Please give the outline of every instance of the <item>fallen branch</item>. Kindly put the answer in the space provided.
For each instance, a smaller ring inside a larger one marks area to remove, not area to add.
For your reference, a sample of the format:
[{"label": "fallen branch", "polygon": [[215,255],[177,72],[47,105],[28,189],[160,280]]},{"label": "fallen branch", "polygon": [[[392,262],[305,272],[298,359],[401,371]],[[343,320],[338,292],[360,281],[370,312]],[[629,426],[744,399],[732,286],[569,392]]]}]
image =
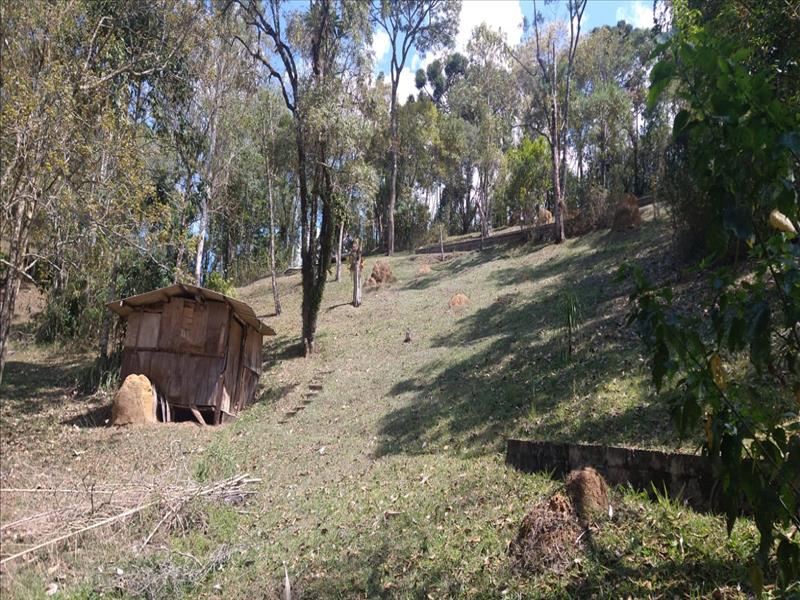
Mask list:
[{"label": "fallen branch", "polygon": [[[0,566],[4,565],[29,554],[98,528],[117,522],[163,502],[177,502],[177,507],[169,510],[150,533],[140,547],[139,552],[147,545],[155,534],[169,517],[177,515],[183,507],[192,499],[196,497],[215,497],[221,499],[226,499],[235,496],[245,496],[256,492],[243,487],[249,484],[257,483],[262,480],[245,474],[220,481],[204,487],[194,486],[177,490],[170,496],[162,497],[144,502],[91,524],[44,541],[0,560]],[[40,493],[85,493],[86,490],[72,490],[52,489],[48,490],[36,489],[8,488],[0,491],[5,492]],[[40,514],[20,519],[12,523],[2,525],[6,528],[30,520],[40,518],[44,514]],[[94,493],[113,493],[109,491],[98,492]]]},{"label": "fallen branch", "polygon": [[114,522],[137,513],[158,503],[158,501],[152,501],[127,510],[121,513],[101,520],[93,524],[46,541],[27,549],[0,560],[0,566],[28,554],[78,535]]}]

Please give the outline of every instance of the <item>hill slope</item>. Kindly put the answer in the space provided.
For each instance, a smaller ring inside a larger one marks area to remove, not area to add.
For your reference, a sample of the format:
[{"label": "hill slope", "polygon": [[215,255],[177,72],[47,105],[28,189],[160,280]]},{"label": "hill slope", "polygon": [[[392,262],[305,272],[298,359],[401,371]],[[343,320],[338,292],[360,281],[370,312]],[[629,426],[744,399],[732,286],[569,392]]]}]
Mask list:
[{"label": "hill slope", "polygon": [[[116,456],[145,454],[178,440],[200,452],[186,464],[201,482],[245,472],[263,478],[262,492],[241,507],[202,504],[198,525],[159,534],[160,543],[136,558],[124,544],[82,548],[61,557],[71,568],[72,583],[94,589],[108,584],[106,573],[122,560],[125,570],[160,582],[167,564],[180,571],[189,556],[204,564],[222,547],[239,550],[220,571],[188,582],[178,579],[159,588],[166,597],[180,589],[192,596],[214,595],[214,584],[228,597],[269,597],[278,593],[285,563],[296,592],[305,597],[496,597],[501,593],[524,596],[710,594],[715,588],[736,596],[729,584],[744,580],[744,566],[755,542],[751,523],[739,522],[728,540],[721,518],[696,514],[668,501],[655,504],[630,491],[618,490],[614,499],[616,517],[591,532],[591,549],[566,573],[534,576],[511,569],[506,550],[527,508],[561,485],[545,476],[522,475],[504,467],[502,451],[508,435],[672,448],[677,444],[665,410],[648,394],[636,337],[622,326],[627,289],[614,281],[618,257],[638,258],[657,271],[666,252],[667,238],[658,224],[648,223],[642,232],[624,235],[597,233],[556,246],[525,247],[459,255],[441,263],[433,256],[397,256],[389,259],[397,281],[366,293],[362,308],[351,307],[349,273],[327,286],[319,324],[321,354],[310,359],[299,357],[299,275],[279,278],[284,314],[267,319],[279,335],[266,341],[261,400],[230,427],[203,430],[179,425],[160,426],[141,436],[91,429],[58,433],[99,461],[112,446]],[[572,357],[567,358],[561,305],[570,290],[578,297],[582,317]],[[268,279],[237,291],[261,315],[273,312]],[[25,456],[46,471],[53,451],[30,451]],[[43,567],[33,567],[25,583],[43,587],[48,577]],[[467,307],[451,308],[447,303],[458,292],[470,298]],[[21,369],[21,362],[10,367],[12,386]],[[431,272],[419,274],[422,262],[430,262]],[[158,457],[148,467],[158,472]]]}]

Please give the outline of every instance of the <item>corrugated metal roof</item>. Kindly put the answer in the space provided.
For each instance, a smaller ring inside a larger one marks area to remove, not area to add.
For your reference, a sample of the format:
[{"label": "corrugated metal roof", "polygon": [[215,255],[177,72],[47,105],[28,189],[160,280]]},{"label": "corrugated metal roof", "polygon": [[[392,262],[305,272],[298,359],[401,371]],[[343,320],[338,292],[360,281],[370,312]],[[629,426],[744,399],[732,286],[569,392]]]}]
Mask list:
[{"label": "corrugated metal roof", "polygon": [[122,317],[127,317],[133,312],[135,308],[165,301],[173,297],[195,298],[199,297],[206,300],[227,303],[238,317],[264,335],[276,335],[275,331],[260,320],[250,306],[240,301],[209,289],[186,284],[175,284],[170,286],[111,302],[107,304],[108,308]]}]

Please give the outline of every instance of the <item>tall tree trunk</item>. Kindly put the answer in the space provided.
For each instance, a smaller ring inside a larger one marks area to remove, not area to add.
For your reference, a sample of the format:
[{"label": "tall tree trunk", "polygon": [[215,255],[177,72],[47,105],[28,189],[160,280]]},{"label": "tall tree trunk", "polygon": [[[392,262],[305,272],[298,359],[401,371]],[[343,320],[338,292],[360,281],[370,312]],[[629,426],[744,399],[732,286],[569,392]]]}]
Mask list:
[{"label": "tall tree trunk", "polygon": [[339,227],[338,241],[337,256],[337,263],[335,279],[336,283],[340,281],[341,274],[342,252],[343,239],[344,227],[344,221],[342,220]]},{"label": "tall tree trunk", "polygon": [[[113,314],[109,309],[104,309],[103,318],[99,343],[99,354],[101,365],[106,366],[109,358],[108,349],[112,324]],[[106,304],[110,303],[114,301],[116,296],[116,284],[119,267],[119,254],[115,252],[113,265],[106,293]]]},{"label": "tall tree trunk", "polygon": [[560,177],[562,133],[559,123],[557,73],[557,55],[554,43],[552,49],[553,66],[552,105],[551,145],[552,173],[554,200],[554,209],[555,243],[561,243],[565,240],[563,218],[564,200]]},{"label": "tall tree trunk", "polygon": [[[312,355],[316,350],[316,331],[319,311],[326,282],[328,268],[330,264],[334,233],[331,195],[332,191],[332,184],[327,166],[318,163],[314,168],[313,189],[309,191],[305,176],[300,176],[302,229],[304,236],[304,248],[302,254],[302,272],[303,298],[301,307],[303,344],[306,356]],[[298,172],[305,174],[307,160],[299,124],[296,135],[298,139]],[[321,141],[317,156],[327,156],[325,145]],[[316,234],[317,221],[320,225],[319,239]],[[321,200],[321,219],[319,214]]]},{"label": "tall tree trunk", "polygon": [[208,201],[206,197],[203,197],[200,204],[200,212],[199,235],[195,257],[195,286],[202,286],[202,279],[204,259],[205,238],[207,233],[208,223]]},{"label": "tall tree trunk", "polygon": [[362,302],[362,280],[362,252],[360,240],[356,240],[353,245],[353,249],[351,253],[351,269],[353,276],[353,307],[359,307]]},{"label": "tall tree trunk", "polygon": [[443,263],[445,259],[445,257],[444,249],[443,245],[444,225],[440,225],[439,228],[439,232],[440,254],[440,258]]},{"label": "tall tree trunk", "polygon": [[223,273],[226,279],[230,279],[232,272],[231,267],[235,254],[235,247],[234,240],[231,229],[232,229],[232,225],[229,221],[226,225],[226,242],[223,269]]},{"label": "tall tree trunk", "polygon": [[631,136],[633,168],[633,192],[637,197],[641,195],[642,191],[642,187],[640,183],[639,170],[638,145],[638,113],[634,110],[633,119],[633,125],[630,137]]},{"label": "tall tree trunk", "polygon": [[186,239],[185,235],[186,229],[186,216],[193,176],[191,169],[187,165],[187,169],[184,188],[181,194],[180,218],[178,247],[177,248],[174,274],[173,279],[174,283],[178,283],[180,278],[184,256],[186,248]]},{"label": "tall tree trunk", "polygon": [[395,231],[395,225],[394,218],[397,190],[398,164],[397,150],[399,145],[398,134],[398,118],[396,102],[397,86],[393,84],[392,97],[392,102],[390,114],[391,140],[390,156],[391,168],[389,194],[387,245],[387,255],[394,255]]},{"label": "tall tree trunk", "polygon": [[17,204],[10,239],[10,250],[8,264],[5,265],[7,270],[0,298],[0,384],[2,384],[3,374],[6,362],[7,345],[17,296],[19,291],[29,239],[30,224],[33,216],[35,200],[27,200],[21,197],[16,197]]},{"label": "tall tree trunk", "polygon": [[277,284],[275,250],[275,236],[274,213],[274,209],[271,179],[271,170],[268,154],[266,159],[268,202],[270,235],[269,239],[270,265],[271,281],[275,311],[275,315],[280,315],[282,310],[280,302]]}]

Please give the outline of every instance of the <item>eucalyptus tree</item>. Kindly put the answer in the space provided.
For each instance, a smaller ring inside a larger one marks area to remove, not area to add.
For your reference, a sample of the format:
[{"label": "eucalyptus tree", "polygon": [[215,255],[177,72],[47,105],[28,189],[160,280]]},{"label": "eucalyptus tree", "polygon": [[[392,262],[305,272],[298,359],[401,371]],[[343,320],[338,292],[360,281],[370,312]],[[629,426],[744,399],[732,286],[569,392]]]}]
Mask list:
[{"label": "eucalyptus tree", "polygon": [[468,45],[469,64],[464,87],[469,92],[466,99],[469,104],[469,111],[462,107],[462,112],[468,112],[477,129],[478,159],[476,168],[478,197],[476,204],[480,218],[481,234],[481,246],[485,237],[490,233],[493,215],[492,202],[503,169],[504,153],[512,144],[511,125],[515,106],[510,74],[503,54],[504,42],[501,33],[493,31],[484,24],[476,28]]},{"label": "eucalyptus tree", "polygon": [[475,188],[473,175],[480,159],[480,149],[478,141],[478,129],[475,124],[457,114],[451,113],[443,116],[440,128],[442,147],[442,160],[444,172],[444,188],[437,218],[446,221],[449,231],[463,234],[469,232],[477,213],[476,200],[477,192]]},{"label": "eucalyptus tree", "polygon": [[264,68],[268,76],[278,84],[285,103],[294,120],[297,178],[300,201],[302,250],[302,339],[306,355],[315,352],[317,321],[331,256],[334,234],[334,167],[331,163],[331,155],[342,122],[335,118],[348,99],[344,82],[354,78],[363,78],[368,66],[362,59],[364,45],[371,35],[368,6],[363,3],[340,0],[312,0],[306,10],[292,10],[280,1],[231,0],[225,5],[248,26],[248,31],[234,36]]},{"label": "eucalyptus tree", "polygon": [[[3,239],[0,276],[0,379],[5,362],[6,341],[21,280],[26,279],[52,289],[66,289],[70,274],[94,278],[75,288],[84,306],[89,306],[88,290],[106,289],[117,248],[123,246],[152,256],[141,238],[141,208],[149,194],[138,144],[134,113],[137,105],[137,89],[147,88],[171,70],[183,50],[193,11],[192,6],[168,1],[145,5],[117,2],[99,3],[75,0],[60,3],[57,11],[41,2],[4,3],[2,14],[3,76],[0,109],[0,194],[2,198],[0,235]],[[77,327],[98,324],[97,310],[89,320],[78,314],[72,323]]]},{"label": "eucalyptus tree", "polygon": [[202,187],[198,195],[197,240],[195,248],[194,275],[195,285],[202,285],[206,241],[210,220],[223,201],[222,195],[238,145],[238,119],[226,118],[226,111],[241,93],[253,93],[252,59],[239,44],[235,43],[232,36],[236,34],[237,24],[230,20],[221,18],[210,9],[204,16],[207,22],[207,42],[199,49],[204,55],[189,111],[192,125],[203,144],[198,160],[197,171]]},{"label": "eucalyptus tree", "polygon": [[391,51],[390,72],[391,93],[390,98],[390,120],[388,214],[386,246],[387,255],[393,254],[395,245],[394,214],[397,195],[398,161],[398,90],[400,79],[410,55],[413,49],[419,55],[423,55],[427,52],[452,46],[459,22],[460,4],[457,0],[371,0],[371,18],[380,31],[388,36]]},{"label": "eucalyptus tree", "polygon": [[281,165],[281,141],[290,135],[290,131],[282,130],[282,115],[286,110],[277,90],[267,89],[260,94],[258,108],[258,135],[260,139],[259,148],[264,165],[264,179],[266,183],[268,208],[269,248],[269,266],[275,314],[280,315],[282,311],[277,284],[277,277],[275,240],[276,234],[274,185],[278,169]]},{"label": "eucalyptus tree", "polygon": [[555,242],[559,243],[565,240],[564,224],[566,181],[567,138],[573,69],[579,41],[582,21],[587,0],[566,0],[567,23],[553,22],[545,28],[542,14],[538,10],[534,0],[533,40],[522,48],[532,56],[522,58],[511,52],[512,56],[523,71],[531,110],[527,122],[529,133],[544,136],[549,145],[551,158],[551,175],[554,199]]},{"label": "eucalyptus tree", "polygon": [[[591,163],[590,176],[606,188],[611,185],[641,194],[644,188],[639,146],[645,118],[646,84],[649,57],[653,48],[652,32],[635,28],[621,20],[617,25],[597,27],[587,35],[579,47],[574,66],[574,111],[576,116],[570,129],[570,136],[574,145],[579,168],[579,176],[583,178],[584,159]],[[609,181],[611,169],[624,181]]]}]

